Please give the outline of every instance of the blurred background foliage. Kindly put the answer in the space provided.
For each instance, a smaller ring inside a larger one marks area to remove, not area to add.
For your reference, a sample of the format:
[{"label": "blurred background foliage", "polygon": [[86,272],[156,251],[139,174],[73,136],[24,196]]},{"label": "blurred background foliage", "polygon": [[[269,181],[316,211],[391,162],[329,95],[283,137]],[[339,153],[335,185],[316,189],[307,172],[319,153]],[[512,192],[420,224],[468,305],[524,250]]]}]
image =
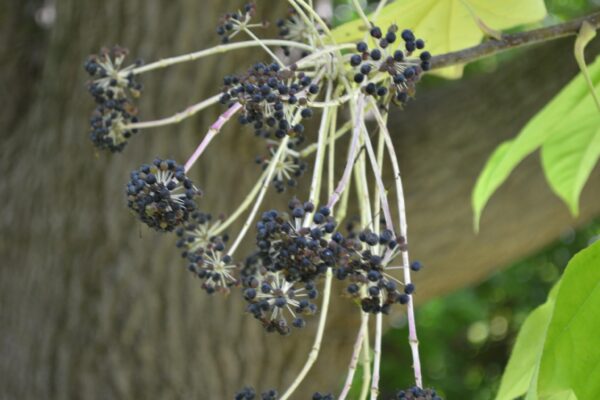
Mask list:
[{"label": "blurred background foliage", "polygon": [[[480,285],[464,289],[447,296],[430,301],[417,309],[417,320],[423,368],[424,380],[428,385],[440,390],[446,399],[467,399],[480,400],[493,399],[499,385],[501,376],[520,327],[530,311],[544,302],[553,284],[558,280],[571,257],[594,241],[600,239],[600,217],[579,231],[566,230],[559,241],[540,252],[492,276]],[[410,386],[412,373],[407,342],[408,333],[403,320],[394,321],[397,327],[385,334],[382,367],[382,386],[390,396],[395,388]],[[468,254],[464,261],[468,263]]]},{"label": "blurred background foliage", "polygon": [[[495,274],[477,286],[464,289],[447,296],[429,301],[416,311],[425,385],[436,388],[446,399],[461,399],[484,400],[493,399],[498,389],[503,370],[507,362],[518,331],[528,314],[535,308],[545,302],[547,295],[554,283],[558,280],[571,257],[594,241],[600,239],[600,217],[579,231],[566,230],[559,241],[540,252]],[[407,343],[408,333],[404,317],[391,322],[395,326],[384,337],[382,367],[382,382],[383,398],[389,398],[399,388],[406,388],[413,384],[409,349]],[[551,24],[579,17],[600,8],[600,0],[546,0],[549,16],[542,24]],[[469,65],[464,74],[492,73],[504,61],[524,53],[528,49],[521,49],[516,51],[506,52]],[[335,0],[333,10],[333,24],[338,25],[358,17],[354,11],[350,0]],[[430,76],[424,79],[423,86],[433,86],[443,84],[443,79]],[[377,2],[361,0],[362,4],[372,11]],[[464,260],[468,264],[468,254]]]}]

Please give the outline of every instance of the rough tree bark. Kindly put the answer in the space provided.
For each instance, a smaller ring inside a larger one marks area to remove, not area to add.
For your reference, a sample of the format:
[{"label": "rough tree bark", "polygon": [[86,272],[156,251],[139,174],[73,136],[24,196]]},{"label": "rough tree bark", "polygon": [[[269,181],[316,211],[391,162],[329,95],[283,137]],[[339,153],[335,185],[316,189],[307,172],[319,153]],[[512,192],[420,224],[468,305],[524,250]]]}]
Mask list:
[{"label": "rough tree bark", "polygon": [[[225,299],[205,295],[183,267],[172,240],[140,228],[124,207],[123,186],[129,171],[157,155],[183,160],[215,115],[213,110],[178,126],[141,133],[121,155],[96,154],[87,139],[87,120],[93,104],[84,91],[85,76],[81,67],[86,55],[105,45],[116,43],[129,47],[133,55],[154,59],[197,49],[215,42],[214,27],[218,14],[240,6],[237,0],[152,0],[58,1],[56,23],[47,31],[34,23],[33,12],[50,1],[16,1],[0,4],[0,94],[4,102],[0,120],[2,145],[0,195],[4,203],[0,213],[0,398],[228,399],[243,384],[281,388],[293,378],[308,352],[312,338],[310,329],[284,339],[263,333],[235,295]],[[477,238],[472,235],[468,196],[478,171],[494,146],[511,135],[577,71],[574,62],[556,62],[556,53],[569,55],[568,43],[533,51],[494,72],[420,92],[419,97],[394,123],[407,189],[412,253],[429,265],[419,278],[419,301],[477,281],[507,263],[542,247],[573,223],[564,206],[551,196],[535,160],[526,161],[492,201],[483,219],[483,233]],[[257,57],[258,50],[225,58],[217,57],[145,77],[146,87],[140,106],[144,118],[164,116],[217,91],[220,76]],[[214,142],[219,151],[209,154],[193,172],[193,178],[208,190],[203,203],[206,210],[229,211],[257,175],[251,160],[259,147],[249,134],[234,127]],[[300,398],[315,390],[336,390],[356,324],[346,308],[335,312],[326,333],[323,352]],[[581,222],[598,213],[600,186],[591,184],[585,192]],[[283,13],[285,2],[274,2],[267,14]]]}]

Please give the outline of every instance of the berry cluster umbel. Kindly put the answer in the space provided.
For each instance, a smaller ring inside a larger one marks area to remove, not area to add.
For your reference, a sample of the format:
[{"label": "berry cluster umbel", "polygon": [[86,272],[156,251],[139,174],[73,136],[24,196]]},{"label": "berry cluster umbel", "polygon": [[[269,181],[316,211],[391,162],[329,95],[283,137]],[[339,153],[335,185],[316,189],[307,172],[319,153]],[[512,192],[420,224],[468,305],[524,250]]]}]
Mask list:
[{"label": "berry cluster umbel", "polygon": [[303,226],[303,219],[307,213],[315,212],[314,206],[311,202],[302,203],[294,198],[289,204],[291,215],[273,210],[264,213],[257,225],[257,243],[258,251],[247,264],[251,271],[243,281],[245,288],[244,297],[250,304],[247,310],[261,321],[267,330],[285,334],[290,333],[290,326],[287,317],[291,317],[293,326],[301,329],[305,324],[303,316],[315,314],[317,307],[311,301],[317,297],[316,281],[335,263],[332,252],[328,248],[329,242],[328,238],[335,229],[335,223],[328,208],[324,207],[314,213],[312,225]]},{"label": "berry cluster umbel", "polygon": [[[430,69],[430,53],[426,51],[420,52],[420,61],[409,59],[415,50],[422,50],[425,46],[425,42],[421,39],[417,39],[412,31],[407,29],[402,31],[398,38],[398,27],[394,24],[389,27],[385,35],[379,27],[372,27],[370,34],[376,41],[376,47],[370,49],[366,42],[359,42],[356,48],[358,53],[351,56],[350,63],[354,70],[354,81],[361,85],[361,89],[364,94],[378,98],[381,104],[387,104],[386,98],[397,104],[402,104],[414,95],[416,83],[420,80],[422,72]],[[400,40],[404,41],[404,48],[394,44]],[[377,79],[381,73],[386,75],[385,80]]]},{"label": "berry cluster umbel", "polygon": [[302,72],[297,72],[294,67],[282,69],[279,65],[275,63],[268,65],[257,63],[247,73],[239,76],[228,76],[224,78],[224,88],[220,103],[230,105],[238,101],[243,107],[243,113],[239,120],[243,124],[251,124],[257,136],[268,138],[272,135],[280,139],[288,135],[296,137],[304,133],[304,125],[296,121],[298,112],[300,119],[310,118],[313,114],[312,110],[308,107],[308,96],[319,93],[319,86],[312,82],[311,78]]},{"label": "berry cluster umbel", "polygon": [[131,70],[143,63],[139,61],[123,69],[123,63],[128,53],[126,49],[116,46],[111,49],[103,48],[98,55],[91,55],[83,66],[92,79],[88,84],[88,90],[93,97],[97,106],[90,121],[91,125],[90,137],[94,145],[100,149],[106,149],[112,152],[119,152],[124,148],[128,139],[138,130],[126,128],[128,124],[137,122],[137,110],[131,99],[139,97],[143,86],[136,80]]},{"label": "berry cluster umbel", "polygon": [[131,179],[126,189],[128,205],[138,216],[140,220],[152,228],[159,231],[172,231],[188,220],[190,212],[196,209],[195,199],[202,193],[186,175],[183,166],[179,165],[173,160],[155,159],[152,164],[146,164],[131,173]]},{"label": "berry cluster umbel", "polygon": [[359,300],[364,312],[388,314],[393,303],[408,304],[409,296],[414,290],[414,284],[404,285],[385,270],[389,264],[406,246],[404,237],[396,237],[392,231],[384,229],[378,234],[367,229],[355,234],[351,224],[350,233],[345,237],[338,233],[333,236],[333,241],[337,244],[334,248],[337,260],[335,274],[338,279],[348,281],[347,292],[350,296]]},{"label": "berry cluster umbel", "polygon": [[303,220],[306,214],[314,211],[314,205],[310,202],[302,203],[296,199],[292,199],[289,204],[291,215],[273,210],[263,214],[262,220],[257,223],[257,246],[264,265],[274,272],[282,272],[288,280],[307,282],[313,281],[325,273],[328,267],[333,267],[336,261],[333,252],[329,249],[330,237],[336,227],[336,223],[327,207],[320,208],[312,217],[312,223],[308,226],[303,226]]}]

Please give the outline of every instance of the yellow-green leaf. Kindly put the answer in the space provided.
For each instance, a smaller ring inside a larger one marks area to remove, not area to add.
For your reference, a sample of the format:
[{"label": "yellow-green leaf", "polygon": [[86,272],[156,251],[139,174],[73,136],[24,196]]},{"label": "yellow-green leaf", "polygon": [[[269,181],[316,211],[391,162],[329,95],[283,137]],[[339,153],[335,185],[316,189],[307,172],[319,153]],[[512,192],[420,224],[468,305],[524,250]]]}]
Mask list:
[{"label": "yellow-green leaf", "polygon": [[600,348],[598,338],[600,330],[600,240],[577,254],[569,263],[562,278],[551,321],[548,327],[540,366],[537,391],[542,399],[553,394],[572,390],[580,400],[593,400],[600,399]]},{"label": "yellow-green leaf", "polygon": [[[473,16],[479,17],[487,26],[496,30],[501,30],[519,25],[538,21],[544,18],[547,12],[543,0],[397,0],[384,8],[375,22],[383,28],[395,23],[400,27],[412,29],[418,37],[422,38],[426,41],[428,50],[433,54],[441,54],[477,45],[483,39],[484,35]],[[360,20],[355,20],[340,26],[333,30],[334,39],[339,42],[357,41],[364,37],[365,33],[364,23]],[[459,65],[432,72],[447,78],[460,78],[464,66]]]},{"label": "yellow-green leaf", "polygon": [[547,179],[554,192],[565,201],[574,215],[578,215],[579,209],[579,198],[584,185],[597,162],[600,155],[600,102],[586,64],[584,54],[585,47],[596,35],[595,29],[588,23],[584,21],[577,38],[574,51],[576,59],[591,95],[582,101],[582,107],[578,107],[577,112],[581,114],[564,121],[557,129],[557,134],[550,138],[542,147],[542,162]]},{"label": "yellow-green leaf", "polygon": [[541,357],[547,328],[551,319],[558,290],[560,284],[556,284],[550,293],[546,302],[534,310],[527,318],[521,328],[511,354],[509,361],[503,374],[499,391],[495,400],[512,400],[527,393],[529,389],[535,381],[535,377]]},{"label": "yellow-green leaf", "polygon": [[[587,150],[586,145],[594,145],[596,139],[590,132],[589,128],[594,126],[594,113],[599,113],[583,76],[579,73],[558,95],[530,120],[516,138],[501,144],[488,161],[478,179],[473,192],[472,201],[476,230],[479,225],[481,214],[490,197],[507,178],[513,170],[525,157],[548,142],[544,157],[547,162],[558,164],[557,157],[566,155],[560,151],[560,146],[571,146],[580,150]],[[562,164],[551,168],[547,176],[553,175],[549,180],[556,192],[567,193],[563,187],[575,190],[580,187],[587,177],[589,166],[594,159],[595,151],[588,154],[571,155],[568,159],[569,184],[561,174]],[[588,69],[590,78],[597,90],[600,86],[600,57]],[[589,129],[585,132],[577,131],[577,135],[568,134],[579,128]],[[592,121],[581,121],[590,116]],[[567,145],[567,141],[576,141]]]},{"label": "yellow-green leaf", "polygon": [[[600,156],[600,114],[593,104],[589,104],[585,110],[580,110],[580,118],[570,118],[557,127],[557,132],[542,145],[542,164],[547,179],[554,192],[565,201],[574,215],[578,215],[580,194],[590,174],[597,163]],[[587,102],[592,102],[591,97]]]},{"label": "yellow-green leaf", "polygon": [[558,393],[557,393],[547,396],[542,397],[541,400],[577,400],[577,397],[573,391],[569,390],[568,390]]}]

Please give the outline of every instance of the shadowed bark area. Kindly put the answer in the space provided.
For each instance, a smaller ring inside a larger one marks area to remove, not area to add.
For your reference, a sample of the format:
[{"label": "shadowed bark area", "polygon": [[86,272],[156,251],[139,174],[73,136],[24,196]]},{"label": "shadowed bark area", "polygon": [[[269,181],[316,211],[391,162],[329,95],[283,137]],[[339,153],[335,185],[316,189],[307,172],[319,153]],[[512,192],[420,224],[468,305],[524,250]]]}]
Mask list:
[{"label": "shadowed bark area", "polygon": [[[288,338],[265,334],[251,317],[244,314],[244,304],[238,293],[225,298],[207,296],[185,269],[171,238],[142,229],[125,207],[123,189],[130,171],[156,156],[185,159],[218,113],[216,108],[179,125],[145,132],[134,138],[121,155],[96,154],[85,133],[92,104],[84,85],[83,60],[102,46],[117,43],[130,48],[132,56],[152,60],[198,49],[218,42],[213,30],[219,15],[240,6],[239,1],[207,0],[141,0],[89,2],[66,0],[57,2],[57,19],[51,29],[43,30],[32,17],[43,1],[16,1],[0,4],[0,92],[7,101],[0,116],[2,145],[0,195],[5,202],[0,212],[0,259],[0,398],[169,399],[173,398],[226,399],[245,384],[282,389],[294,378],[308,352],[313,335],[311,327]],[[556,62],[556,54],[571,54],[567,43],[534,51],[496,72],[422,91],[419,98],[393,121],[408,195],[409,228],[413,254],[429,267],[419,276],[418,301],[473,283],[511,261],[540,248],[558,236],[561,229],[573,223],[564,206],[552,196],[541,175],[537,162],[527,161],[493,199],[483,219],[481,236],[472,235],[469,196],[475,177],[495,145],[511,136],[576,72],[575,62]],[[143,120],[166,116],[218,91],[221,77],[263,57],[258,48],[156,72],[142,78],[147,87],[139,104]],[[218,213],[232,210],[259,173],[252,161],[261,145],[233,122],[190,174],[206,192],[201,208]],[[338,389],[356,327],[355,313],[336,296],[322,354],[298,399],[308,398],[308,393]],[[600,186],[591,184],[585,192],[580,222],[599,212]],[[285,2],[270,2],[265,18],[285,13]]]}]

